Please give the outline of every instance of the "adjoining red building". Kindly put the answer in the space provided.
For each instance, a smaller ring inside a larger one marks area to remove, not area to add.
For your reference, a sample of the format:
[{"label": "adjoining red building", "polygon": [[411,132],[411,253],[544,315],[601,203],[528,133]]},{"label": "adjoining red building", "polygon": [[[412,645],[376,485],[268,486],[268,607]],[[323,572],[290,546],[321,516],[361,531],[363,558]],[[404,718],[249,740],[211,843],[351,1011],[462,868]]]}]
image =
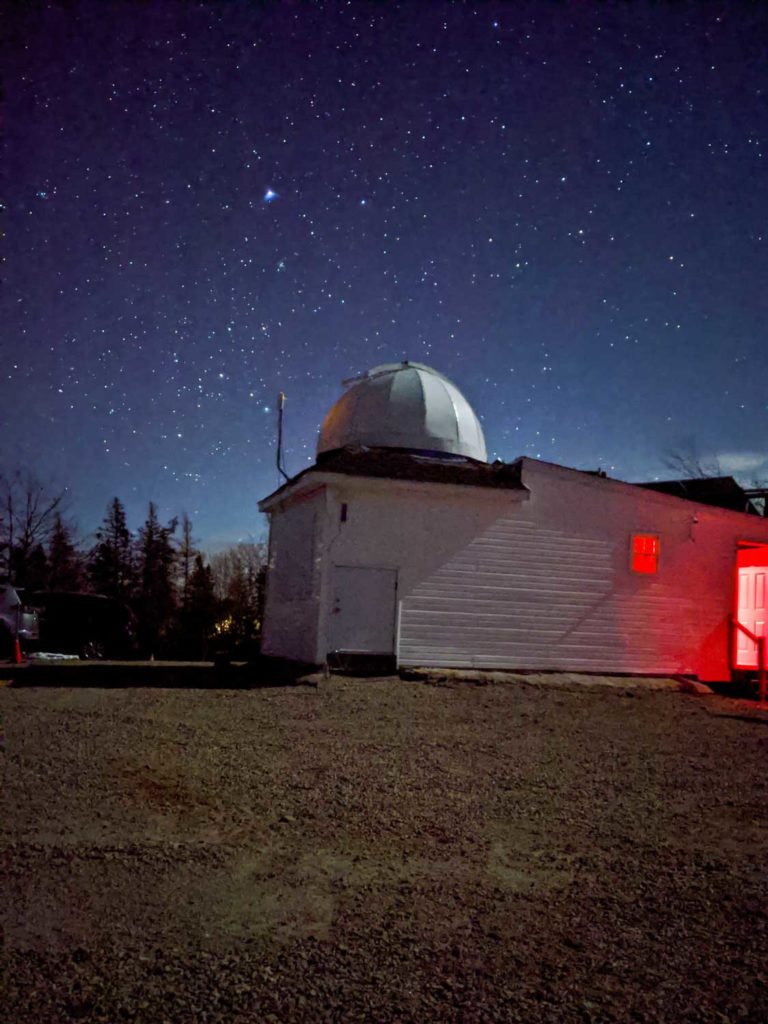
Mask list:
[{"label": "adjoining red building", "polygon": [[[768,521],[744,500],[742,512],[676,494],[672,485],[637,485],[524,457],[510,463],[488,463],[481,427],[469,404],[451,382],[422,364],[404,363],[375,368],[353,384],[330,411],[321,430],[316,463],[263,500],[259,507],[270,516],[270,553],[262,652],[320,665],[337,655],[383,655],[401,666],[650,674],[685,674],[712,681],[757,668],[757,645],[733,625],[739,619],[753,635],[767,636]],[[721,485],[733,502],[733,488]]]}]

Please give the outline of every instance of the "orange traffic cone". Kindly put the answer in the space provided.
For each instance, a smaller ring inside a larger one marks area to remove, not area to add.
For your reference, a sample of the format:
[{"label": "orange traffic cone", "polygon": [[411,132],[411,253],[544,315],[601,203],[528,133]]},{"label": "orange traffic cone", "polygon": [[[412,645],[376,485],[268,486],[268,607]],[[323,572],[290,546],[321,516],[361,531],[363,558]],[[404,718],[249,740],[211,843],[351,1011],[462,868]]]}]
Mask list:
[{"label": "orange traffic cone", "polygon": [[22,656],[19,638],[17,636],[15,639],[14,650],[13,663],[17,665],[22,663]]}]

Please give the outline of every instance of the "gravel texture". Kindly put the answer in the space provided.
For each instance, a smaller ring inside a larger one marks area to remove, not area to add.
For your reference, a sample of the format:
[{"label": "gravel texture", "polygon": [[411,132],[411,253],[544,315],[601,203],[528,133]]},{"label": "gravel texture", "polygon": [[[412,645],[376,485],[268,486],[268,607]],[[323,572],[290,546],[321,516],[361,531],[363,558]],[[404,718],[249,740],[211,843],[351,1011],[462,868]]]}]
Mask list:
[{"label": "gravel texture", "polygon": [[630,686],[580,688],[571,677],[559,686],[330,678],[315,687],[251,690],[3,688],[0,693],[6,739],[3,829],[5,1024],[64,1024],[68,1022],[335,1022],[724,1022],[768,1020],[768,877],[766,858],[768,716],[751,703]]}]

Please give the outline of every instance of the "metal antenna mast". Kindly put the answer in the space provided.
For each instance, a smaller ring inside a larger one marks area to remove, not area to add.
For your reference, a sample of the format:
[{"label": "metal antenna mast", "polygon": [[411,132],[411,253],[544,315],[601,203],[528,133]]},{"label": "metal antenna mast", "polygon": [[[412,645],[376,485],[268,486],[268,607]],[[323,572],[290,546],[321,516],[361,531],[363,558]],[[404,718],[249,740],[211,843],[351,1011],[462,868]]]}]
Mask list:
[{"label": "metal antenna mast", "polygon": [[290,479],[284,469],[282,462],[283,417],[285,398],[285,394],[281,391],[278,395],[277,403],[278,417],[278,430],[277,441],[276,464],[279,473],[282,475],[286,482]]}]

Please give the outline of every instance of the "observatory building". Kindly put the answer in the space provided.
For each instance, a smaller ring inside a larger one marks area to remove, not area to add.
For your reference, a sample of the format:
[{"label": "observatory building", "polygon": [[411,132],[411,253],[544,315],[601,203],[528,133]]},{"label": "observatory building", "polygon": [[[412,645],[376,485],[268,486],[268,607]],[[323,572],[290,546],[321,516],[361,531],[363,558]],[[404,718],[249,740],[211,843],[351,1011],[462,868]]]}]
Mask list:
[{"label": "observatory building", "polygon": [[509,463],[488,463],[482,427],[470,404],[451,381],[426,365],[408,362],[379,366],[350,382],[321,425],[316,462],[259,503],[270,520],[269,557],[262,653],[314,664],[355,664],[356,659],[380,658],[392,666],[693,675],[705,680],[727,680],[734,671],[755,671],[760,647],[754,638],[768,635],[768,524],[729,477],[697,491],[692,502],[680,482],[640,486],[524,457]]}]

